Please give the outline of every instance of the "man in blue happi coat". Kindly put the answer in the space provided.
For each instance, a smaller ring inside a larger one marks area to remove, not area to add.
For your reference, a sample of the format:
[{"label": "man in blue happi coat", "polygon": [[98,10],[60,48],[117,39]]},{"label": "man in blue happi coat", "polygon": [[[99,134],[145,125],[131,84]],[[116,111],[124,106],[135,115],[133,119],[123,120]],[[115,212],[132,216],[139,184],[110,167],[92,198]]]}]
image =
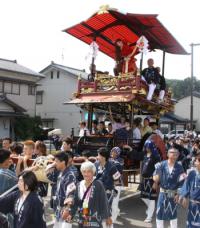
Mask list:
[{"label": "man in blue happi coat", "polygon": [[[18,180],[15,173],[9,169],[12,163],[12,161],[10,157],[11,153],[9,150],[5,149],[0,149],[0,195],[4,193],[5,192],[10,189],[17,184]],[[10,223],[12,228],[13,219],[11,214],[9,214],[8,217]]]},{"label": "man in blue happi coat", "polygon": [[195,158],[195,169],[190,171],[187,178],[184,183],[183,187],[181,188],[180,195],[180,202],[182,202],[183,206],[186,207],[187,205],[187,200],[189,200],[188,214],[187,219],[187,228],[195,228],[200,227],[200,158],[199,156]]},{"label": "man in blue happi coat", "polygon": [[76,189],[76,177],[74,173],[68,163],[69,159],[68,155],[64,152],[61,152],[55,155],[55,159],[54,168],[52,168],[52,164],[50,169],[55,169],[46,173],[49,180],[56,184],[55,190],[53,192],[53,206],[55,213],[55,215],[56,219],[54,224],[54,228],[61,228],[66,226],[67,224],[67,227],[72,227],[72,224],[68,223],[66,223],[64,217],[63,218],[63,213],[65,209],[65,201],[69,198],[73,198],[73,195]]},{"label": "man in blue happi coat", "polygon": [[[106,148],[102,147],[103,148],[99,148],[98,153],[98,160],[95,164],[96,168],[96,179],[100,180],[102,182],[105,189],[108,200],[108,201],[110,208],[110,212],[111,210],[113,199],[113,197],[116,196],[117,192],[115,188],[115,182],[119,180],[121,177],[120,171],[118,169],[116,165],[117,164],[110,160],[109,161],[110,155],[110,154],[108,150]],[[113,211],[112,213],[112,217],[116,217],[113,215]]]},{"label": "man in blue happi coat", "polygon": [[157,228],[164,228],[164,221],[166,220],[170,221],[170,227],[173,228],[177,228],[177,209],[178,193],[178,189],[182,186],[184,179],[186,175],[182,166],[182,165],[177,162],[178,155],[178,151],[174,148],[170,148],[168,151],[168,160],[166,160],[156,164],[155,170],[153,178],[154,182],[154,188],[156,188],[159,183],[160,187],[160,191],[157,204],[156,218]]}]

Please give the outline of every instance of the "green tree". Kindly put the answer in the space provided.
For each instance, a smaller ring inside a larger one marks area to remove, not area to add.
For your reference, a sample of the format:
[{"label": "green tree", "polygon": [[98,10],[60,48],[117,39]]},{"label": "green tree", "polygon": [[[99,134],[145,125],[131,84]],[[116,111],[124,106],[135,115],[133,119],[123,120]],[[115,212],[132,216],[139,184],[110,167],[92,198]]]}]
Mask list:
[{"label": "green tree", "polygon": [[[172,89],[173,97],[173,98],[178,99],[185,96],[190,96],[191,92],[191,78],[185,78],[184,80],[170,79],[166,79],[167,87]],[[195,78],[194,77],[193,84],[193,91],[200,91],[200,80],[198,80]]]},{"label": "green tree", "polygon": [[35,117],[31,117],[27,116],[23,118],[16,118],[15,123],[14,130],[15,132],[15,136],[17,140],[24,140],[28,139],[37,140],[41,134],[42,130],[41,128],[42,124],[41,118],[37,116]]}]

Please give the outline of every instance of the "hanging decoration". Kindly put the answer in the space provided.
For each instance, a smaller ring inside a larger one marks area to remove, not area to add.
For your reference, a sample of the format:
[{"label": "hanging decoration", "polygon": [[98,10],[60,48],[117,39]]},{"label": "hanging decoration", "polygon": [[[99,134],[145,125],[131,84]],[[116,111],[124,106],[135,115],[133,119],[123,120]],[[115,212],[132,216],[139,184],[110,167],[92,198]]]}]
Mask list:
[{"label": "hanging decoration", "polygon": [[98,53],[99,47],[99,46],[94,40],[90,45],[90,50],[87,56],[86,55],[86,60],[91,57],[95,59],[94,60],[96,59]]},{"label": "hanging decoration", "polygon": [[140,53],[146,54],[148,52],[148,48],[149,44],[148,46],[148,41],[145,36],[141,36],[138,40],[136,44],[136,45],[138,48]]}]

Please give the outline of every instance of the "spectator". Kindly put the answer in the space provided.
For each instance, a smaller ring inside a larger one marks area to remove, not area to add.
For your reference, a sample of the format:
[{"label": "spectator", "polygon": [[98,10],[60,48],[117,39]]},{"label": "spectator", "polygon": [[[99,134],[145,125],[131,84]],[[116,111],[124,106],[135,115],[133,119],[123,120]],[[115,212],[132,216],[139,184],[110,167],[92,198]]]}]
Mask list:
[{"label": "spectator", "polygon": [[158,125],[157,121],[153,121],[155,122],[150,122],[152,130],[152,132],[158,135],[163,139],[164,139],[164,136],[158,127]]},{"label": "spectator", "polygon": [[16,174],[19,175],[22,171],[28,167],[28,160],[33,158],[33,155],[35,147],[35,143],[31,140],[28,140],[23,143],[24,145],[23,152],[23,156],[18,157],[18,162],[16,168]]},{"label": "spectator", "polygon": [[44,220],[44,206],[40,199],[39,198],[37,192],[36,194],[37,184],[37,179],[34,173],[30,171],[26,172],[24,172],[19,175],[18,185],[19,191],[13,192],[12,192],[6,196],[0,198],[0,212],[7,214],[8,213],[13,213],[14,217],[14,227],[17,228],[46,228],[46,223]]},{"label": "spectator", "polygon": [[106,131],[105,122],[104,121],[100,121],[99,124],[99,128],[97,134],[103,136],[107,135],[108,133],[107,129]]},{"label": "spectator", "polygon": [[[12,161],[10,157],[11,153],[9,150],[1,149],[0,150],[0,195],[16,185],[17,183],[17,179],[16,175],[14,171],[14,167]],[[13,227],[13,216],[10,214],[9,213],[7,217],[9,224],[10,222],[11,227]],[[11,166],[13,166],[12,168],[11,170]]]},{"label": "spectator", "polygon": [[63,141],[61,149],[61,151],[72,151],[72,144],[73,142],[71,138],[70,137],[66,137]]},{"label": "spectator", "polygon": [[10,150],[11,142],[12,144],[12,139],[10,138],[4,138],[2,141],[2,148],[8,150]]},{"label": "spectator", "polygon": [[83,150],[82,155],[84,157],[85,161],[89,161],[89,156],[90,158],[91,154],[90,150]]},{"label": "spectator", "polygon": [[141,134],[140,128],[141,120],[137,118],[135,120],[134,118],[133,127],[133,132],[132,136],[133,140],[133,143],[139,143],[142,137]]},{"label": "spectator", "polygon": [[13,142],[10,147],[11,155],[12,156],[17,156],[22,154],[23,152],[23,144],[15,142]]},{"label": "spectator", "polygon": [[11,153],[10,151],[4,149],[0,149],[0,194],[4,193],[6,191],[12,187],[17,184],[17,179],[16,174],[9,169],[9,168],[12,163],[12,161],[10,157]]},{"label": "spectator", "polygon": [[93,135],[97,135],[98,133],[98,121],[97,120],[93,120],[92,123],[92,129],[91,134]]},{"label": "spectator", "polygon": [[34,158],[41,156],[46,156],[47,154],[47,149],[45,143],[41,141],[36,141],[35,145]]},{"label": "spectator", "polygon": [[121,142],[122,144],[124,143],[128,143],[129,139],[133,138],[132,137],[132,128],[131,130],[129,120],[126,120],[125,123],[124,127],[116,130],[115,133],[115,138]]},{"label": "spectator", "polygon": [[122,126],[121,119],[117,117],[114,118],[112,114],[111,106],[109,104],[109,109],[110,119],[112,124],[113,132],[114,132],[118,129],[122,128]]},{"label": "spectator", "polygon": [[150,120],[148,117],[146,117],[143,122],[143,128],[142,126],[141,133],[142,137],[146,135],[144,134],[151,133],[152,133],[152,128],[149,126]]},{"label": "spectator", "polygon": [[111,135],[114,133],[113,126],[112,128],[112,123],[108,123],[108,134]]},{"label": "spectator", "polygon": [[87,127],[86,126],[86,122],[85,121],[81,121],[79,125],[80,126],[79,137],[88,136],[90,135],[90,133]]}]

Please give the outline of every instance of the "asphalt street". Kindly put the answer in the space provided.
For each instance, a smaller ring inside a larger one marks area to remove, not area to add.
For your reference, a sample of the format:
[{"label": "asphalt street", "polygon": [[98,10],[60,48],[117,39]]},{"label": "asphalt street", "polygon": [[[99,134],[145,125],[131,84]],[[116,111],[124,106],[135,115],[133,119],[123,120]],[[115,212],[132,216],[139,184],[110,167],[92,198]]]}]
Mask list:
[{"label": "asphalt street", "polygon": [[[151,227],[156,228],[155,218],[155,214],[154,212],[154,217],[152,223],[147,223],[143,222],[146,216],[145,211],[146,211],[146,207],[142,200],[141,200],[139,195],[137,195],[126,199],[120,202],[120,208],[121,212],[119,217],[118,218],[117,223],[119,223],[114,226],[116,228],[120,228],[124,227],[129,228],[136,228]],[[186,209],[185,211],[182,207],[178,207],[178,228],[185,228],[186,226]],[[165,222],[165,228],[169,228],[169,222]]]},{"label": "asphalt street", "polygon": [[[154,212],[154,217],[152,223],[145,223],[144,220],[146,216],[145,212],[146,210],[145,204],[143,202],[140,198],[139,194],[132,191],[127,191],[122,193],[122,195],[121,200],[119,205],[120,209],[120,215],[114,225],[114,228],[147,228],[149,227],[156,228],[155,219],[155,214]],[[178,228],[185,228],[186,226],[186,210],[180,207],[178,209]],[[48,221],[49,226],[47,227],[52,228],[52,222]],[[170,227],[168,222],[165,223],[165,228],[166,228]],[[75,225],[73,225],[73,228],[78,227]]]}]

